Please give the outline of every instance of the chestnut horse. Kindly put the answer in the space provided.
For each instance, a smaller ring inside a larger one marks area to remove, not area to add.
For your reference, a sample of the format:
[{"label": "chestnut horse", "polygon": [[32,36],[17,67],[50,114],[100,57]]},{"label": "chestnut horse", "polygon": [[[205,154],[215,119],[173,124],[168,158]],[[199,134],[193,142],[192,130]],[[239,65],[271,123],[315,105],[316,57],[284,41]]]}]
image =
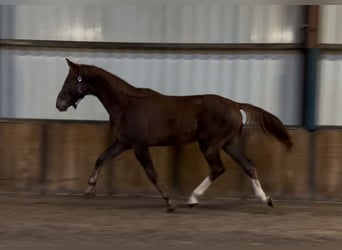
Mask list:
[{"label": "chestnut horse", "polygon": [[110,158],[115,157],[127,150],[133,149],[136,157],[143,167],[148,177],[158,190],[166,203],[168,211],[174,211],[174,206],[167,192],[160,186],[149,151],[149,146],[181,145],[197,141],[202,152],[210,168],[210,174],[193,192],[189,198],[188,204],[192,206],[198,204],[198,199],[212,183],[216,179],[225,172],[219,153],[221,149],[233,158],[249,177],[251,181],[256,197],[270,206],[273,206],[272,200],[263,190],[259,181],[255,167],[245,154],[242,146],[243,142],[242,134],[245,127],[241,110],[246,114],[246,125],[261,127],[263,132],[270,134],[283,143],[289,151],[292,147],[292,141],[286,129],[280,120],[270,113],[262,109],[246,103],[239,103],[217,95],[171,96],[164,95],[150,89],[134,87],[118,77],[98,67],[74,63],[66,59],[69,66],[69,72],[62,88],[57,98],[56,107],[61,111],[65,111],[71,106],[77,107],[78,102],[86,95],[93,95],[97,97],[110,115],[110,123],[115,135],[114,141],[99,157],[96,161],[94,169],[88,181],[88,188],[86,194],[94,194],[94,188],[104,162]]}]

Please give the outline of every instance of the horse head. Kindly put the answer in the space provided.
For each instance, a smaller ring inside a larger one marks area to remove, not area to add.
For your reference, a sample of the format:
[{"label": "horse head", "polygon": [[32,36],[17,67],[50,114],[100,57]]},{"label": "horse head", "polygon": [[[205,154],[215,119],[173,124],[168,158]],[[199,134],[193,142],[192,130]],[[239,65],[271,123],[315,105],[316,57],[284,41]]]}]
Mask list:
[{"label": "horse head", "polygon": [[61,90],[58,95],[56,102],[56,106],[59,111],[66,111],[71,105],[76,109],[79,102],[83,97],[89,93],[89,83],[88,83],[81,65],[71,62],[68,58],[66,60],[69,66],[69,72],[65,80]]}]

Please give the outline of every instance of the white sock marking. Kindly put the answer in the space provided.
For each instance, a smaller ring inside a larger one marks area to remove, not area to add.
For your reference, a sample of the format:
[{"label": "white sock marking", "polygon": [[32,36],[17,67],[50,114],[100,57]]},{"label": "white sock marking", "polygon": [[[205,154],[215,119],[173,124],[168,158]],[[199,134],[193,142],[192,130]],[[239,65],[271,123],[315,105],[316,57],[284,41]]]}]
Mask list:
[{"label": "white sock marking", "polygon": [[95,186],[91,185],[87,187],[87,189],[86,193],[92,193],[94,191],[94,187]]},{"label": "white sock marking", "polygon": [[198,203],[198,199],[197,198],[202,195],[208,189],[212,182],[209,177],[206,177],[202,182],[193,192],[189,199],[188,203],[191,204],[196,204]]},{"label": "white sock marking", "polygon": [[240,109],[240,112],[242,116],[242,124],[246,124],[247,120],[247,116],[244,110]]},{"label": "white sock marking", "polygon": [[97,176],[92,176],[94,177],[91,177],[89,181],[91,182],[89,183],[95,183],[97,179]]},{"label": "white sock marking", "polygon": [[260,199],[261,201],[266,202],[267,202],[267,197],[265,193],[262,188],[260,183],[259,180],[251,179],[252,184],[256,197]]}]

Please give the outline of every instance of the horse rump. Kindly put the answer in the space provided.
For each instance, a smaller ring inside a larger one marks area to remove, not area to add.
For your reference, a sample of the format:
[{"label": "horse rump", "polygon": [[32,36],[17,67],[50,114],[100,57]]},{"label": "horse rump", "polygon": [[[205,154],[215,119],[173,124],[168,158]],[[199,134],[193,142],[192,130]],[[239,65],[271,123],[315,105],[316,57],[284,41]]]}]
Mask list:
[{"label": "horse rump", "polygon": [[261,127],[264,133],[273,135],[273,136],[285,146],[288,151],[291,151],[293,146],[293,142],[285,127],[281,121],[274,115],[267,111],[253,105],[245,103],[240,103],[239,105],[240,109],[246,113],[246,120],[245,124],[249,126],[254,126]]}]

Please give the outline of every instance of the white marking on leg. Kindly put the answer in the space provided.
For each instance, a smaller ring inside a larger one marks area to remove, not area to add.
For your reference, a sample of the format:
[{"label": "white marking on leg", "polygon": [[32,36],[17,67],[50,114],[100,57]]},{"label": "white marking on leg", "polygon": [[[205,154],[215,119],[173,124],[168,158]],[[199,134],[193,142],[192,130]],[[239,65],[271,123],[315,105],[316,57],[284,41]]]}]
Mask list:
[{"label": "white marking on leg", "polygon": [[89,185],[87,189],[86,193],[92,193],[94,190],[94,185]]},{"label": "white marking on leg", "polygon": [[265,193],[262,188],[260,183],[259,180],[255,179],[251,179],[252,184],[256,197],[260,199],[261,201],[266,202],[268,201],[268,199]]},{"label": "white marking on leg", "polygon": [[240,109],[240,112],[242,116],[242,124],[246,124],[247,122],[247,116],[244,110]]},{"label": "white marking on leg", "polygon": [[95,184],[97,180],[99,174],[99,170],[94,170],[91,176],[90,177],[88,182],[90,183],[88,184]]},{"label": "white marking on leg", "polygon": [[88,183],[89,184],[87,189],[86,193],[91,193],[93,192],[95,188],[95,184],[97,180],[98,175],[96,172],[95,175],[90,177]]},{"label": "white marking on leg", "polygon": [[91,183],[95,183],[97,179],[97,175],[91,177],[90,178],[89,182]]},{"label": "white marking on leg", "polygon": [[206,177],[202,182],[193,192],[188,201],[188,204],[197,204],[198,202],[198,197],[200,197],[209,187],[212,183],[212,182],[209,177]]}]

